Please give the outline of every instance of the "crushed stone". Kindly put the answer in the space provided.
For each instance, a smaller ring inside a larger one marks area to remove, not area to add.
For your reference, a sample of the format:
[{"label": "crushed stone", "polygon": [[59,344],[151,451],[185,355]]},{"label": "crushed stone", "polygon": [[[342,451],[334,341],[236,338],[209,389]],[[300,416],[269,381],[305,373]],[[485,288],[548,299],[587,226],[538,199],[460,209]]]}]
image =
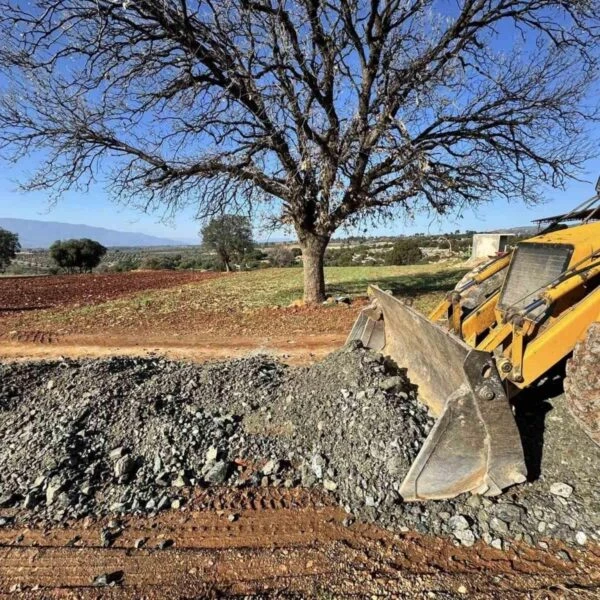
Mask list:
[{"label": "crushed stone", "polygon": [[[543,546],[550,537],[581,546],[600,538],[600,487],[596,475],[600,449],[582,437],[560,398],[550,403],[544,390],[516,415],[523,431],[537,431],[525,448],[529,463],[539,462],[539,475],[495,498],[464,495],[452,500],[406,504],[399,495],[400,484],[434,423],[404,372],[382,356],[355,343],[308,367],[289,367],[265,355],[201,365],[151,358],[114,358],[98,360],[69,360],[0,364],[0,524],[22,523],[53,524],[87,516],[99,517],[117,514],[152,514],[165,509],[185,509],[187,491],[196,486],[315,486],[333,495],[349,514],[348,525],[357,517],[398,530],[449,536],[458,545],[470,546],[480,539],[496,548],[508,548],[513,540]],[[541,457],[538,437],[540,420],[545,428]]]}]

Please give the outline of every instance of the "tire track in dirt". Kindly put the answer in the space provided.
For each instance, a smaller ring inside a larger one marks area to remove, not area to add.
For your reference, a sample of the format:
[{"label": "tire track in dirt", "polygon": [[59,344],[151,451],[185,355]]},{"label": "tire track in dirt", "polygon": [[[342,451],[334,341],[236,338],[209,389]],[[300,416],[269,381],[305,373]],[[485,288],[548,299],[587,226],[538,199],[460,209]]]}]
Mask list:
[{"label": "tire track in dirt", "polygon": [[[463,585],[469,598],[502,598],[545,597],[545,590],[567,590],[561,597],[585,597],[600,590],[600,549],[568,550],[574,560],[564,561],[555,556],[561,546],[551,542],[549,552],[518,545],[506,553],[478,543],[472,548],[457,547],[449,540],[411,534],[397,535],[365,523],[344,527],[345,513],[325,497],[298,490],[281,491],[268,488],[252,491],[226,490],[219,494],[197,494],[186,511],[169,511],[152,518],[129,517],[121,522],[122,530],[110,548],[102,547],[100,533],[108,522],[80,521],[67,528],[37,529],[0,528],[0,598],[19,591],[22,597],[40,598],[59,593],[61,597],[96,598],[101,591],[90,584],[101,573],[123,571],[122,585],[114,589],[103,589],[102,597],[204,597],[241,594],[298,594],[306,597],[326,593],[343,597],[382,594],[409,598],[430,597],[427,593],[445,591],[455,598]],[[168,539],[173,543],[167,550],[157,548]],[[134,548],[138,539],[146,539],[142,548]]]},{"label": "tire track in dirt", "polygon": [[6,340],[12,342],[24,344],[58,344],[61,340],[60,336],[51,332],[36,330],[21,330],[10,332],[4,336],[0,336],[0,339],[4,338]]}]

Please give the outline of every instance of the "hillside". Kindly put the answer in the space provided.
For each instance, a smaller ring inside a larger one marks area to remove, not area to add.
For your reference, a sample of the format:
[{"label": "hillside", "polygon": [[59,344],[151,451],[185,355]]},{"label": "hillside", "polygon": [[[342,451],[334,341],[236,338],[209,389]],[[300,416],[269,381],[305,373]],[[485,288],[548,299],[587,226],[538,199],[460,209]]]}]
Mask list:
[{"label": "hillside", "polygon": [[23,248],[47,248],[55,241],[59,239],[82,238],[88,238],[96,240],[106,247],[139,247],[162,246],[180,246],[186,244],[182,242],[135,232],[124,232],[86,225],[24,219],[6,218],[0,217],[0,227],[18,234]]}]

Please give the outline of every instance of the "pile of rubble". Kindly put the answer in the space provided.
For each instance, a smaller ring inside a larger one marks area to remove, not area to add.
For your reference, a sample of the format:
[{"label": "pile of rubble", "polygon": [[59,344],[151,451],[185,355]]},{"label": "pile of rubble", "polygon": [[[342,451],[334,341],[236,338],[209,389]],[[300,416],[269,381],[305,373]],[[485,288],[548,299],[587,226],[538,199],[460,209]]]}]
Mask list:
[{"label": "pile of rubble", "polygon": [[[0,365],[0,524],[12,518],[30,523],[63,522],[76,517],[131,513],[148,513],[184,507],[189,490],[196,486],[317,486],[333,494],[348,513],[348,523],[358,516],[396,529],[451,536],[460,544],[472,545],[478,538],[503,549],[514,539],[544,546],[546,537],[556,537],[581,546],[600,537],[600,486],[595,475],[600,451],[582,437],[560,403],[547,416],[541,477],[494,499],[466,495],[450,501],[405,504],[397,490],[433,423],[404,373],[380,355],[355,344],[310,367],[288,367],[264,355],[200,366],[157,359],[114,358],[110,359]],[[532,414],[519,417],[526,425],[539,421],[541,404],[531,405]]]}]

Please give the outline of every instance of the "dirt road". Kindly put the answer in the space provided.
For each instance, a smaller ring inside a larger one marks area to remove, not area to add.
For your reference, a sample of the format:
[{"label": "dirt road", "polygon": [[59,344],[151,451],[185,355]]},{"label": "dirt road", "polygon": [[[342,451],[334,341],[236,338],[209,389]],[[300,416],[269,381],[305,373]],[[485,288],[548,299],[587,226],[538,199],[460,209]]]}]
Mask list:
[{"label": "dirt road", "polygon": [[238,357],[251,354],[266,353],[278,357],[291,364],[306,364],[319,359],[343,345],[347,336],[345,332],[321,334],[253,337],[249,336],[226,336],[221,337],[189,336],[184,339],[175,339],[171,336],[145,336],[141,338],[129,335],[115,336],[77,335],[62,336],[42,331],[28,331],[1,341],[0,346],[0,360],[41,360],[61,357],[78,358],[95,358],[111,356],[148,356],[159,355],[178,360],[189,360],[197,362]]},{"label": "dirt road", "polygon": [[[369,597],[381,595],[411,598],[506,598],[596,597],[600,586],[600,552],[567,549],[573,560],[565,561],[555,556],[560,547],[553,543],[548,551],[517,546],[505,553],[483,545],[468,549],[453,546],[449,541],[413,534],[395,535],[372,526],[357,524],[344,526],[345,513],[324,499],[301,490],[287,491],[268,489],[247,492],[227,492],[213,496],[199,494],[187,512],[171,511],[149,519],[128,518],[118,523],[118,534],[110,547],[102,547],[100,533],[105,523],[82,522],[65,529],[51,530],[0,528],[0,598],[18,592],[26,598],[59,597],[93,598],[114,596],[135,598],[216,597],[224,595],[259,594],[292,597]],[[92,584],[102,573],[117,581],[114,586],[100,589]],[[135,549],[137,540],[145,540],[142,547]]]}]

